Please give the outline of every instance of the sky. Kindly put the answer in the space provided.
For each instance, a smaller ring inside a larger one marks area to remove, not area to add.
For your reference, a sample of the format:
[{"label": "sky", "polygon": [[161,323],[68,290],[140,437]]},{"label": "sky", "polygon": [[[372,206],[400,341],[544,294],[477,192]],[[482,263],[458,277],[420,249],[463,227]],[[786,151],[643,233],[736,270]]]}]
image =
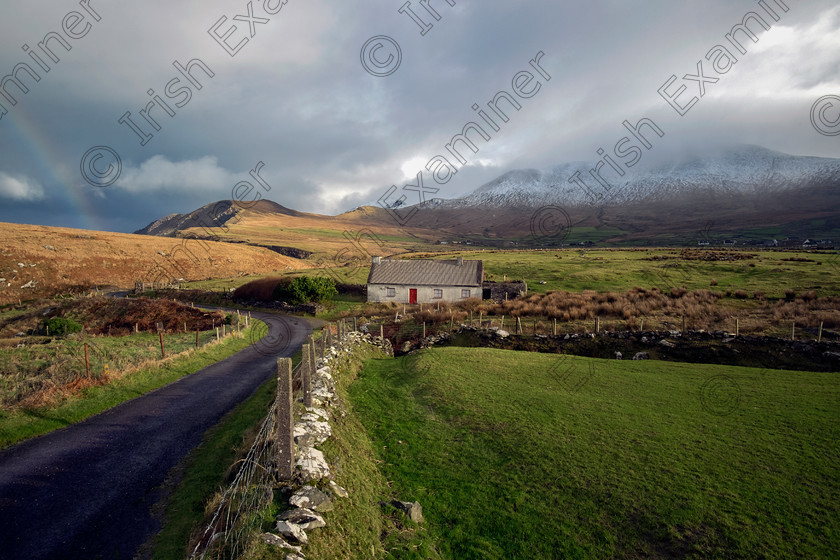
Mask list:
[{"label": "sky", "polygon": [[[645,165],[712,147],[746,143],[796,155],[840,157],[840,9],[834,0],[707,0],[703,2],[604,0],[568,1],[433,0],[342,2],[311,0],[48,1],[5,0],[0,43],[0,221],[130,232],[168,214],[188,212],[216,200],[266,198],[297,210],[333,215],[364,205],[460,197],[514,168],[544,169],[570,161],[596,161],[629,134],[622,123],[654,122],[664,135],[645,134],[652,147],[641,149]],[[762,19],[747,19],[755,40],[741,32],[725,37],[751,13]],[[473,147],[453,139],[466,130]]]}]

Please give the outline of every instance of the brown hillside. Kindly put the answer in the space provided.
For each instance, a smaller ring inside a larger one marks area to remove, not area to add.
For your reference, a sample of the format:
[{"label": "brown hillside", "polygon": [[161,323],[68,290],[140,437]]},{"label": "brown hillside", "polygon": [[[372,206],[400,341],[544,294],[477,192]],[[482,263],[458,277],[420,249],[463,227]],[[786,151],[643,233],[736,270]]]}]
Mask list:
[{"label": "brown hillside", "polygon": [[133,287],[136,280],[151,281],[172,278],[190,280],[232,277],[249,274],[264,274],[306,268],[306,263],[262,248],[224,243],[18,224],[0,223],[0,234],[3,240],[0,256],[0,304],[63,293],[78,288],[101,286]]}]

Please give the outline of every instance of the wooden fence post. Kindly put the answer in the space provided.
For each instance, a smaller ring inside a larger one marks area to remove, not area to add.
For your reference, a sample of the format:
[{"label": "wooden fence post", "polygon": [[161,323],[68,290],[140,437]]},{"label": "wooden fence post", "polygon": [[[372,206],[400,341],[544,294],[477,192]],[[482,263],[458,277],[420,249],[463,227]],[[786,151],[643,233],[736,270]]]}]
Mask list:
[{"label": "wooden fence post", "polygon": [[200,330],[196,329],[196,335],[195,344],[195,348],[198,349],[199,347],[199,331]]},{"label": "wooden fence post", "polygon": [[791,341],[795,341],[795,320],[792,324],[791,329]]},{"label": "wooden fence post", "polygon": [[426,338],[426,324],[424,320],[423,325],[422,334],[423,338]]},{"label": "wooden fence post", "polygon": [[[321,358],[323,362],[326,358],[327,338],[327,331],[322,329],[321,344],[320,343],[321,349]],[[326,328],[330,328],[328,324]]]},{"label": "wooden fence post", "polygon": [[736,318],[736,323],[735,336],[738,337],[739,335],[739,318]]},{"label": "wooden fence post", "polygon": [[215,328],[216,332],[216,335],[217,343],[220,339],[220,335],[219,328],[217,327]]},{"label": "wooden fence post", "polygon": [[381,322],[380,327],[380,339],[384,341],[384,326]]},{"label": "wooden fence post", "polygon": [[819,326],[818,337],[817,342],[819,343],[821,342],[823,327],[823,321],[821,321]]},{"label": "wooden fence post", "polygon": [[312,368],[311,369],[311,373],[314,374],[317,369],[317,361],[316,348],[315,344],[314,335],[310,334],[309,339],[310,344],[311,364]]},{"label": "wooden fence post", "polygon": [[553,336],[556,336],[557,332],[557,323],[556,318],[553,318],[552,321],[552,330]]},{"label": "wooden fence post", "polygon": [[86,373],[88,380],[91,377],[90,370],[89,356],[88,349],[88,344],[84,343],[85,364],[86,368]]},{"label": "wooden fence post", "polygon": [[600,317],[596,316],[596,320],[595,329],[596,334],[599,333],[600,329]]},{"label": "wooden fence post", "polygon": [[276,427],[278,441],[276,458],[278,471],[279,480],[291,480],[293,473],[293,455],[294,451],[293,434],[294,429],[293,410],[292,363],[291,358],[279,358],[277,362],[278,382],[278,402]]},{"label": "wooden fence post", "polygon": [[302,373],[301,377],[302,381],[303,397],[303,405],[307,407],[312,407],[311,380],[311,373],[310,364],[311,356],[309,344],[302,344],[302,350],[301,369]]},{"label": "wooden fence post", "polygon": [[163,333],[159,332],[160,347],[161,349],[162,358],[165,358],[165,349],[164,344]]}]

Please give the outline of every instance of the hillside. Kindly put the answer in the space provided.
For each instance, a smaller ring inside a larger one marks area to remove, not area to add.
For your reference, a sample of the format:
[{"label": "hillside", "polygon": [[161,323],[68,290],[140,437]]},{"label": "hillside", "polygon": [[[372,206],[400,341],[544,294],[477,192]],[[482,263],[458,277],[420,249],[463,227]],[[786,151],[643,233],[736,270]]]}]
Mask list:
[{"label": "hillside", "polygon": [[368,207],[336,216],[328,216],[298,212],[268,200],[261,200],[253,204],[224,200],[208,204],[188,214],[174,214],[151,223],[135,233],[158,236],[211,239],[232,243],[252,244],[306,259],[304,266],[335,265],[342,266],[350,260],[361,259],[368,261],[371,255],[391,255],[419,249],[428,250],[430,242],[437,238],[437,232],[421,228],[400,229],[383,209]]},{"label": "hillside", "polygon": [[232,277],[248,274],[261,274],[306,268],[301,261],[280,255],[267,249],[223,243],[168,239],[159,237],[7,223],[0,223],[0,233],[4,241],[0,256],[0,304],[64,292],[77,288],[101,286],[133,287],[136,280],[184,279],[189,280]]}]

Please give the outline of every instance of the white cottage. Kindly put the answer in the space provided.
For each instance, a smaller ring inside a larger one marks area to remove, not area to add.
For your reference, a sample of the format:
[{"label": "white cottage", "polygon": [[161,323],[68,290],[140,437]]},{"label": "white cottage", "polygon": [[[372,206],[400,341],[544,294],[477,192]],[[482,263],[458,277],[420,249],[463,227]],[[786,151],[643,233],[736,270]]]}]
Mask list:
[{"label": "white cottage", "polygon": [[407,260],[391,260],[373,257],[371,268],[367,283],[367,302],[430,303],[446,301],[455,302],[471,298],[482,298],[483,262],[478,260],[464,260],[460,257],[454,260],[429,260],[425,259]]}]

